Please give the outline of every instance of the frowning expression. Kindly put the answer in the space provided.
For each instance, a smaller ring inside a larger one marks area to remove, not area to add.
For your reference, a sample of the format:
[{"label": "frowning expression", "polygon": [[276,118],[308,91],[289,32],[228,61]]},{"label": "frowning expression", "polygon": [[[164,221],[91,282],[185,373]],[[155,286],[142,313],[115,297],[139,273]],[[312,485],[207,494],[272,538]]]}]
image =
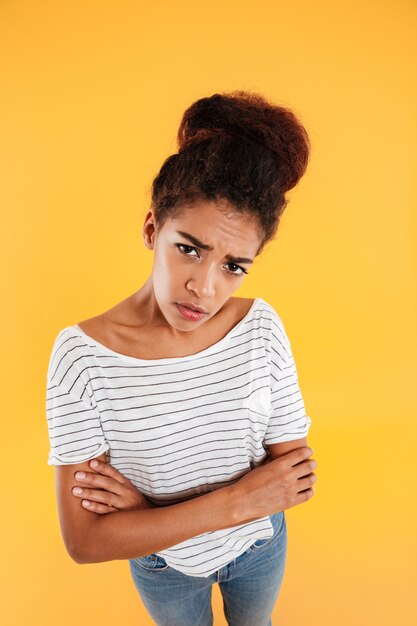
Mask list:
[{"label": "frowning expression", "polygon": [[[182,208],[173,218],[169,218],[159,230],[156,224],[153,240],[154,260],[152,275],[154,293],[160,308],[171,325],[180,330],[194,329],[219,311],[225,303],[241,285],[245,277],[249,272],[262,242],[257,219],[254,215],[237,213],[223,204],[202,201]],[[184,317],[177,305],[181,302],[187,302],[203,308],[206,313],[201,316]]]}]

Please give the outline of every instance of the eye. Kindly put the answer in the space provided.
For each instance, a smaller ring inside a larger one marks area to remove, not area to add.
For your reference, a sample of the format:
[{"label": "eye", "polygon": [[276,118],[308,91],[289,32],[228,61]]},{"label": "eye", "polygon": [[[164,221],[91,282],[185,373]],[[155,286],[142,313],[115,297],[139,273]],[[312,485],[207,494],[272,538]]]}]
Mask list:
[{"label": "eye", "polygon": [[242,273],[247,274],[249,272],[240,266],[233,263],[230,263],[227,265],[235,267],[241,270],[241,272],[236,272],[228,270],[231,273],[237,275],[241,275]]},{"label": "eye", "polygon": [[[242,267],[236,264],[232,263],[228,263],[227,265],[234,267],[241,271],[240,272],[229,270],[227,270],[228,273],[236,276],[244,274],[248,274],[249,272]],[[197,256],[198,258],[198,254],[196,255],[191,255],[186,252],[183,251],[184,247],[190,250],[193,250],[197,252],[197,249],[191,246],[184,244],[180,244],[179,242],[178,244],[174,244],[180,252],[182,254],[186,256]]]},{"label": "eye", "polygon": [[185,244],[175,244],[175,246],[179,249],[181,253],[187,256],[193,256],[195,255],[190,255],[183,251],[181,248],[187,248],[191,250],[196,250],[196,248],[194,248]]}]

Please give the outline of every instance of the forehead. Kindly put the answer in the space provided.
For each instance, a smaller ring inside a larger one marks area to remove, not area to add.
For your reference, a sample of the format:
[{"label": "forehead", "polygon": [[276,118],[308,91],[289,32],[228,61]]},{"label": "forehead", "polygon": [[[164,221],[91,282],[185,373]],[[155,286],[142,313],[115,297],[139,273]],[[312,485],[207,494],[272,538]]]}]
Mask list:
[{"label": "forehead", "polygon": [[179,230],[191,233],[199,239],[215,247],[223,244],[239,248],[243,245],[259,245],[261,235],[258,218],[253,214],[241,212],[223,202],[203,201],[181,206],[168,222],[170,230],[175,232]]}]

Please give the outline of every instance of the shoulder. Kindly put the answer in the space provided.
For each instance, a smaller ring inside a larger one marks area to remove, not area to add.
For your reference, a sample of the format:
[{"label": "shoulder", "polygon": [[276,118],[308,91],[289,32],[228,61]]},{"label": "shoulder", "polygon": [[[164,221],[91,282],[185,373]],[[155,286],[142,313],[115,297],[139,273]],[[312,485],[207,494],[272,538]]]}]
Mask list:
[{"label": "shoulder", "polygon": [[105,345],[113,340],[118,327],[126,323],[129,319],[129,312],[127,309],[127,299],[126,299],[107,310],[95,316],[88,318],[77,323],[78,327],[87,335],[93,339]]},{"label": "shoulder", "polygon": [[243,318],[248,312],[252,306],[255,299],[254,298],[232,297],[230,300],[230,305],[232,313],[239,319]]},{"label": "shoulder", "polygon": [[270,320],[273,325],[283,328],[284,326],[281,316],[278,313],[275,307],[270,303],[262,298],[260,298],[260,304],[259,309],[261,310],[263,318]]},{"label": "shoulder", "polygon": [[262,298],[260,298],[260,304],[258,308],[259,317],[262,321],[262,325],[265,339],[275,346],[278,344],[284,352],[288,352],[291,344],[286,330],[286,326],[281,315],[278,312],[275,306]]},{"label": "shoulder", "polygon": [[88,347],[85,341],[81,336],[72,326],[68,326],[59,331],[55,337],[49,357],[46,374],[48,393],[59,391],[63,393],[76,393],[80,398],[84,393],[88,377],[88,369],[91,364],[91,359]]},{"label": "shoulder", "polygon": [[77,323],[77,326],[87,335],[93,339],[101,343],[106,343],[106,338],[108,334],[108,322],[104,316],[104,313],[96,316],[83,320]]},{"label": "shoulder", "polygon": [[137,321],[132,303],[132,295],[122,301],[116,304],[109,309],[97,315],[78,322],[77,325],[89,336],[95,340],[105,345],[117,339],[119,329],[126,326],[135,325]]}]

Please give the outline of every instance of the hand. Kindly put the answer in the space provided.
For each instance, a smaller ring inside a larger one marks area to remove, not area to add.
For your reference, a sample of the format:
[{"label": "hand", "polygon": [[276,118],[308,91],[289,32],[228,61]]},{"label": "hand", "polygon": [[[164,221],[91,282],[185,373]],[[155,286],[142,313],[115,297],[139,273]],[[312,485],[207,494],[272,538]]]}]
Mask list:
[{"label": "hand", "polygon": [[[74,493],[74,486],[72,490],[72,494],[77,497],[83,499],[81,503],[86,510],[101,514],[113,513],[122,510],[134,510],[154,507],[138,489],[134,486],[132,482],[128,479],[109,463],[103,462],[96,459],[89,462],[94,472],[84,472],[85,478],[80,478],[78,471],[73,475],[78,483],[82,485],[82,493]],[[98,463],[96,468],[93,464]],[[88,501],[89,505],[85,505]]]},{"label": "hand", "polygon": [[314,494],[314,484],[317,478],[313,471],[317,466],[315,459],[309,459],[312,453],[311,449],[307,447],[300,447],[290,451],[275,459],[268,459],[247,473],[231,486],[238,506],[238,515],[242,523],[251,521],[298,505],[310,499]]}]

